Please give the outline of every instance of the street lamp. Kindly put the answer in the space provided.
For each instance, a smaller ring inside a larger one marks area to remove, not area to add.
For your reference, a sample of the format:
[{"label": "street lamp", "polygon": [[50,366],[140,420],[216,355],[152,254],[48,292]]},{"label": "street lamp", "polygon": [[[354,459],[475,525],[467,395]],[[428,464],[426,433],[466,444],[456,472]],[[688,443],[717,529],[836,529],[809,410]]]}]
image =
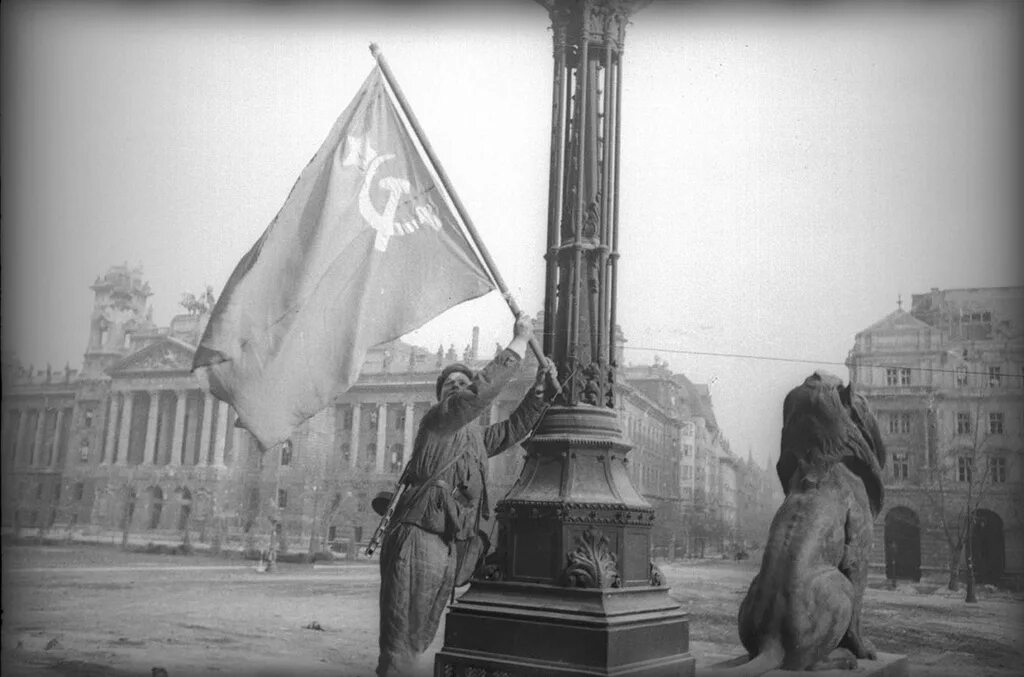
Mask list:
[{"label": "street lamp", "polygon": [[629,18],[650,0],[542,0],[553,24],[554,63],[543,349],[555,361],[563,391],[526,444],[527,456],[518,482],[497,507],[500,530],[492,580],[475,580],[447,615],[444,647],[435,658],[435,675],[489,674],[540,675],[692,675],[694,660],[688,650],[688,617],[673,600],[649,558],[655,511],[631,484],[626,461],[630,448],[621,431],[615,394],[619,144],[623,41]]}]

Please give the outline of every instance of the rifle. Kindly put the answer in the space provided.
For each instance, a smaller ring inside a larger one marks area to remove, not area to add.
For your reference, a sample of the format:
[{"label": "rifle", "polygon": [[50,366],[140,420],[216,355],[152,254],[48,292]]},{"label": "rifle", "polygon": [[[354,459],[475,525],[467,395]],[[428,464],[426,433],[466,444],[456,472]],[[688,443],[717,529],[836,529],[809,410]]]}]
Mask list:
[{"label": "rifle", "polygon": [[404,472],[394,491],[386,509],[379,523],[368,544],[365,552],[367,556],[372,556],[375,551],[380,545],[383,538],[389,526],[398,503],[408,486],[405,473]]}]

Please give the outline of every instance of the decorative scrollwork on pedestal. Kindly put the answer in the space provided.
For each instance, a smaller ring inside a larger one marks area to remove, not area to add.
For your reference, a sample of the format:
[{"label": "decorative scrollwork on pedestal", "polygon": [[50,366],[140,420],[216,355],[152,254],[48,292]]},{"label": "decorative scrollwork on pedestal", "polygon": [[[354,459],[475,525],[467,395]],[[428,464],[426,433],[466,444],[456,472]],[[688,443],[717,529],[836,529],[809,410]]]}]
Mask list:
[{"label": "decorative scrollwork on pedestal", "polygon": [[587,529],[577,538],[575,550],[568,554],[569,563],[563,575],[564,584],[573,587],[602,589],[620,587],[621,583],[617,568],[616,555],[610,551],[608,539],[599,529]]},{"label": "decorative scrollwork on pedestal", "polygon": [[580,371],[582,378],[582,395],[581,399],[584,403],[596,406],[614,407],[614,395],[612,390],[613,370],[602,360],[597,362],[593,362],[583,367]]}]

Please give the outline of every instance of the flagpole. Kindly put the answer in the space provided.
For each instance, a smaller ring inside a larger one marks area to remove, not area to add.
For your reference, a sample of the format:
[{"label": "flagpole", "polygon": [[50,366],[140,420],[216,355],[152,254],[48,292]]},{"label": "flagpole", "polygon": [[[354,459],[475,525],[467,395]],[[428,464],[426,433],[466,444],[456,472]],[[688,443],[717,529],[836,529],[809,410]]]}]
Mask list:
[{"label": "flagpole", "polygon": [[[467,232],[480,254],[484,265],[508,305],[514,316],[518,317],[522,311],[506,284],[478,233],[469,215],[454,189],[450,181],[405,97],[379,47],[376,43],[371,43],[369,49],[381,70],[398,103],[443,185],[465,227]],[[545,366],[548,362],[534,336],[530,336],[529,345],[540,364]],[[561,387],[556,376],[548,371],[549,378],[557,394],[561,394]]]}]

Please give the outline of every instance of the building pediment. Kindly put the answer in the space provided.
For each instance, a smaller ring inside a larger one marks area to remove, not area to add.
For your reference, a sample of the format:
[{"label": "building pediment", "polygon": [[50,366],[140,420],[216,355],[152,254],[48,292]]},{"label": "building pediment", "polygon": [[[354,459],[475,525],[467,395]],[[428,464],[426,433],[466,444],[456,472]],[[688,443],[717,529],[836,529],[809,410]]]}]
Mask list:
[{"label": "building pediment", "polygon": [[195,347],[173,338],[164,338],[141,349],[123,358],[109,368],[108,372],[111,376],[130,375],[136,375],[150,373],[186,373],[191,372]]},{"label": "building pediment", "polygon": [[935,328],[918,319],[909,312],[899,309],[867,328],[858,334],[881,334],[898,333],[906,331],[918,331],[922,330],[937,331]]}]

